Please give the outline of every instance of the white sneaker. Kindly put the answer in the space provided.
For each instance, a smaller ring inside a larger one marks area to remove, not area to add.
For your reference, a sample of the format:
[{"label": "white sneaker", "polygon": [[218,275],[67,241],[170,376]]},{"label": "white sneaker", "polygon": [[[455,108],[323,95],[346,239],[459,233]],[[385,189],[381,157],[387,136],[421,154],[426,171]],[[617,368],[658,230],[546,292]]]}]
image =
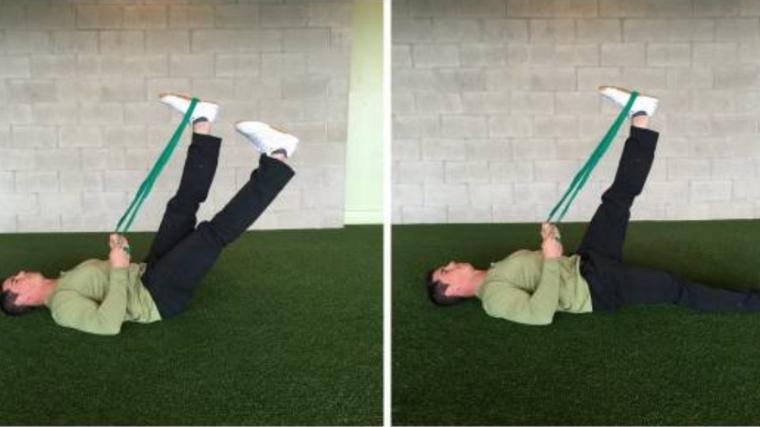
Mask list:
[{"label": "white sneaker", "polygon": [[[626,89],[613,86],[600,86],[599,91],[603,96],[609,99],[622,108],[626,105],[632,92]],[[655,112],[658,105],[658,99],[647,95],[639,94],[634,102],[629,114],[629,116],[641,111],[645,112],[650,118]]]},{"label": "white sneaker", "polygon": [[[218,113],[219,105],[211,102],[199,101],[196,105],[192,115],[191,116],[191,122],[201,117],[205,118],[210,122],[214,121]],[[166,93],[160,95],[161,102],[168,105],[183,114],[188,110],[192,98],[183,95],[177,94]]]},{"label": "white sneaker", "polygon": [[251,142],[257,151],[270,155],[276,150],[281,149],[285,151],[287,157],[290,158],[295,151],[299,142],[298,138],[288,133],[275,128],[263,122],[251,121],[244,121],[236,123],[236,130],[246,136]]}]

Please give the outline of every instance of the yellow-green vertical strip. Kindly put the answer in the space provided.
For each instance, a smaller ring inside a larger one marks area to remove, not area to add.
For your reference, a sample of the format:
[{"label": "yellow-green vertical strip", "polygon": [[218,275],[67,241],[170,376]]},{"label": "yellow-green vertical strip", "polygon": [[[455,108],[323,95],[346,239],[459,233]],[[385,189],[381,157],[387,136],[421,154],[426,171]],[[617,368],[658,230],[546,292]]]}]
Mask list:
[{"label": "yellow-green vertical strip", "polygon": [[382,163],[383,123],[382,83],[383,63],[383,7],[382,0],[354,0],[349,100],[347,150],[346,155],[345,224],[377,224],[383,222],[383,193],[382,189],[383,175]]}]

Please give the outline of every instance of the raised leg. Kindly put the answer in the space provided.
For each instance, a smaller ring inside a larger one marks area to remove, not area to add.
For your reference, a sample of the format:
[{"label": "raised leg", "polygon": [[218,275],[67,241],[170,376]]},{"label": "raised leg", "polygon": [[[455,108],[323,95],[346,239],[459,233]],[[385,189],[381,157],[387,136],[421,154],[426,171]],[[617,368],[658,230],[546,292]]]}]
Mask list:
[{"label": "raised leg", "polygon": [[616,260],[622,260],[622,251],[630,215],[630,210],[634,200],[642,191],[652,164],[659,134],[652,130],[632,126],[629,137],[626,141],[613,184],[602,196],[602,202],[588,226],[581,243],[576,252],[582,255],[594,251]]},{"label": "raised leg", "polygon": [[[197,222],[196,214],[201,203],[206,200],[216,171],[221,142],[220,138],[201,133],[194,133],[189,147],[180,182],[176,195],[169,200],[157,233],[151,245],[149,252],[144,261],[150,265],[158,261],[175,246],[194,230]],[[196,125],[196,131],[206,130],[199,125],[209,126],[208,122]]]},{"label": "raised leg", "polygon": [[249,180],[226,205],[209,221],[203,221],[188,235],[157,262],[149,266],[142,279],[146,287],[151,293],[163,318],[170,318],[181,312],[188,303],[205,274],[210,270],[225,246],[231,243],[244,233],[265,210],[284,187],[294,174],[293,170],[281,161],[262,154],[259,168],[253,171]]}]

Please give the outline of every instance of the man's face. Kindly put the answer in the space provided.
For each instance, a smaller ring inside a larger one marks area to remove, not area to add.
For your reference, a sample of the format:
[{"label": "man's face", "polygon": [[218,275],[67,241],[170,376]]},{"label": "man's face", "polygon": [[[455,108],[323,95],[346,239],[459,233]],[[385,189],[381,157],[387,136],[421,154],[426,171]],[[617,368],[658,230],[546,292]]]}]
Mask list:
[{"label": "man's face", "polygon": [[432,276],[433,280],[448,285],[445,292],[445,296],[466,296],[460,293],[463,288],[469,283],[470,279],[475,272],[475,268],[469,263],[451,261],[447,264],[442,266],[435,270]]},{"label": "man's face", "polygon": [[17,294],[16,304],[21,305],[27,304],[34,292],[36,290],[40,288],[44,282],[44,276],[38,272],[33,272],[19,271],[19,272],[5,279],[2,284],[2,290],[11,292]]}]

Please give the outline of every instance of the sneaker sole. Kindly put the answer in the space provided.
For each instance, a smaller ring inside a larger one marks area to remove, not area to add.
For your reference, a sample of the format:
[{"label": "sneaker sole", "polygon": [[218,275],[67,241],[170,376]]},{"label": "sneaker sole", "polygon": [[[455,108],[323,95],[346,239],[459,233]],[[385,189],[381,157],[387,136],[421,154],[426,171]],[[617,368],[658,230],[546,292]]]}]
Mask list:
[{"label": "sneaker sole", "polygon": [[[179,98],[181,98],[189,102],[192,101],[192,97],[188,95],[176,93],[161,93],[158,95],[159,99],[160,99],[166,96],[175,96]],[[213,104],[219,107],[219,103],[209,100],[201,100],[200,97],[198,103],[203,102]]]},{"label": "sneaker sole", "polygon": [[[286,130],[267,124],[269,127],[283,134],[296,138],[295,135],[294,135]],[[247,121],[239,121],[235,123],[235,128],[239,130],[238,127],[239,124]]]},{"label": "sneaker sole", "polygon": [[[631,90],[617,86],[609,85],[603,85],[598,87],[598,90],[601,94],[605,88],[615,89],[621,91],[630,95],[632,92]],[[659,102],[659,99],[655,96],[640,92],[639,91],[639,96],[642,96],[654,99],[655,101]]]}]

